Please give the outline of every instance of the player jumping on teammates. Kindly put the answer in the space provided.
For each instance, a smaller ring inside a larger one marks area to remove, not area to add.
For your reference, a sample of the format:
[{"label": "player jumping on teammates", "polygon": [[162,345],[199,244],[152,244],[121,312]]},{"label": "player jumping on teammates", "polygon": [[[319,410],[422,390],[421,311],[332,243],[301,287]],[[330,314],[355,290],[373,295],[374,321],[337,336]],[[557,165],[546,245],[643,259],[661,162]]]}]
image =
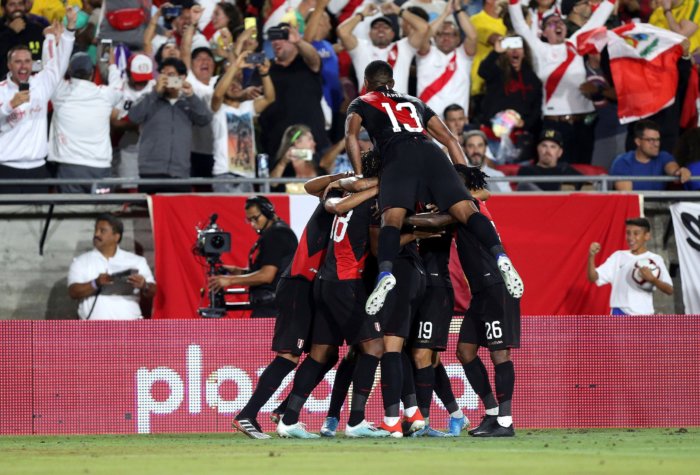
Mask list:
[{"label": "player jumping on teammates", "polygon": [[379,272],[374,290],[367,299],[366,312],[372,316],[380,310],[388,293],[396,284],[396,279],[392,273],[394,262],[400,251],[400,229],[407,211],[413,211],[416,202],[422,199],[436,204],[441,211],[447,211],[460,223],[458,227],[475,236],[496,260],[498,268],[510,294],[518,298],[523,294],[523,282],[505,253],[498,236],[488,219],[479,213],[444,153],[429,137],[428,133],[446,147],[453,163],[467,163],[459,143],[439,117],[419,99],[394,92],[393,69],[386,61],[374,61],[366,67],[364,86],[368,93],[357,98],[350,105],[346,122],[346,149],[356,171],[360,171],[359,131],[363,125],[372,138],[382,159],[379,200],[382,211],[382,221],[378,250]]}]

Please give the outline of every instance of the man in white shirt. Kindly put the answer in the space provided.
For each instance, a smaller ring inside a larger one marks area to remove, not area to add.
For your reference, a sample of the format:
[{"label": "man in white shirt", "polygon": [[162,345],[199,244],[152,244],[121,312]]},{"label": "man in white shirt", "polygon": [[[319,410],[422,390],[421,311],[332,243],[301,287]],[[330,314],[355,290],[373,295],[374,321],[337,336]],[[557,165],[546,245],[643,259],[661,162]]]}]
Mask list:
[{"label": "man in white shirt", "polygon": [[123,250],[119,247],[124,231],[123,222],[109,213],[97,216],[93,240],[94,249],[75,258],[70,267],[68,277],[68,291],[71,298],[79,301],[78,316],[83,320],[135,320],[143,318],[139,302],[141,298],[151,299],[156,293],[156,284],[145,258]]},{"label": "man in white shirt", "polygon": [[406,38],[394,41],[396,36],[391,20],[387,16],[378,17],[371,21],[370,28],[370,40],[358,38],[353,34],[354,28],[367,17],[373,15],[378,8],[373,4],[367,4],[363,11],[349,18],[338,27],[337,34],[343,46],[349,53],[356,73],[358,88],[364,83],[364,71],[367,65],[373,61],[378,60],[386,61],[393,68],[395,84],[393,90],[404,94],[408,93],[408,82],[411,63],[417,51],[426,40],[429,34],[429,27],[427,22],[410,11],[400,9],[395,3],[386,3],[380,8],[384,14],[396,14],[411,26],[411,31]]},{"label": "man in white shirt", "polygon": [[584,57],[577,52],[577,37],[581,34],[604,25],[614,8],[614,1],[604,0],[583,27],[567,39],[566,25],[558,13],[547,15],[542,20],[542,34],[546,41],[541,40],[530,28],[524,19],[519,0],[509,0],[509,12],[515,32],[524,38],[531,50],[534,70],[543,84],[543,128],[556,130],[563,135],[565,153],[561,160],[571,163],[591,163],[594,140],[594,129],[590,114],[595,110],[593,103],[581,93],[580,87],[587,79]]},{"label": "man in white shirt", "polygon": [[615,252],[599,267],[595,268],[595,257],[601,250],[600,244],[596,242],[591,243],[588,256],[587,275],[589,281],[601,286],[609,283],[613,286],[610,299],[611,315],[648,315],[654,313],[652,291],[657,288],[667,295],[673,295],[673,284],[662,257],[649,251],[646,246],[651,237],[651,228],[650,223],[645,217],[625,220],[626,238],[630,250],[620,250]]},{"label": "man in white shirt", "polygon": [[[498,170],[489,167],[486,159],[487,147],[487,138],[485,134],[477,129],[464,133],[464,148],[468,161],[471,166],[478,167],[489,177],[505,177],[504,173]],[[508,181],[489,181],[487,188],[491,191],[496,192],[511,192],[513,191]]]},{"label": "man in white shirt", "polygon": [[477,33],[464,9],[457,10],[457,18],[466,37],[462,43],[459,27],[449,19],[455,11],[455,1],[452,0],[438,18],[430,24],[430,32],[436,41],[433,45],[427,40],[420,48],[417,58],[417,96],[438,114],[442,114],[447,106],[456,102],[466,111],[469,111],[470,77],[473,57],[476,51]]},{"label": "man in white shirt", "polygon": [[[30,179],[45,178],[49,177],[45,160],[48,152],[47,125],[48,102],[66,71],[75,39],[76,12],[69,8],[66,15],[67,21],[67,30],[57,22],[47,30],[43,48],[48,59],[42,71],[32,76],[32,53],[26,45],[15,46],[8,53],[8,66],[9,72],[6,80],[0,83],[0,179]],[[2,186],[0,192],[6,193],[48,192],[48,186],[27,187],[23,186]]]},{"label": "man in white shirt", "polygon": [[[57,164],[56,177],[66,179],[106,178],[111,175],[112,148],[110,138],[110,119],[113,109],[121,98],[120,92],[115,85],[106,86],[93,84],[92,80],[94,69],[90,57],[85,53],[79,52],[72,56],[68,70],[69,80],[60,81],[51,99],[54,109],[49,136],[49,147],[48,160]],[[69,184],[60,186],[61,193],[89,193],[95,191],[96,186],[89,184]]]}]

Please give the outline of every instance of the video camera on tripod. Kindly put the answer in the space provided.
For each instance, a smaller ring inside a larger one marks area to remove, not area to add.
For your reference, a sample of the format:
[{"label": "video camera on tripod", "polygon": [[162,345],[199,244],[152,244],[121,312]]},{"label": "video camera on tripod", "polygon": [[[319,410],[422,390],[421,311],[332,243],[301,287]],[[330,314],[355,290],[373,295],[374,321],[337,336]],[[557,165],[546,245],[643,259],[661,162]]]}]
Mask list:
[{"label": "video camera on tripod", "polygon": [[[209,224],[203,229],[195,228],[197,232],[197,236],[193,251],[206,259],[208,266],[207,276],[212,276],[222,274],[221,259],[221,255],[226,252],[230,252],[231,248],[231,234],[222,230],[216,223],[219,215],[215,213],[210,216]],[[214,292],[216,291],[208,290],[209,302],[209,307],[199,308],[198,313],[205,318],[219,318],[224,317],[227,311],[223,291]]]}]

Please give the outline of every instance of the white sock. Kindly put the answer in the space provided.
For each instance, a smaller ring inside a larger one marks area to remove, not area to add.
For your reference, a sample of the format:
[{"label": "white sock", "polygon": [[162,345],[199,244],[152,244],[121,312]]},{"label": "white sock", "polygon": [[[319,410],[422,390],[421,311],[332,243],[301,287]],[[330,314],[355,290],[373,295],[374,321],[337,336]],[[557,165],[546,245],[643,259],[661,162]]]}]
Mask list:
[{"label": "white sock", "polygon": [[400,419],[399,417],[389,417],[385,416],[384,418],[384,422],[387,426],[391,427],[398,423]]},{"label": "white sock", "polygon": [[404,416],[410,418],[414,416],[418,408],[416,407],[418,406],[414,406],[412,407],[406,408],[404,411]]},{"label": "white sock", "polygon": [[458,410],[450,414],[451,417],[456,418],[461,418],[465,417],[463,412],[462,410]]},{"label": "white sock", "polygon": [[496,408],[488,409],[487,408],[485,412],[486,414],[487,415],[494,416],[498,416],[499,410],[498,406],[494,407]]},{"label": "white sock", "polygon": [[497,418],[497,422],[503,427],[510,427],[512,424],[512,416],[500,416]]}]

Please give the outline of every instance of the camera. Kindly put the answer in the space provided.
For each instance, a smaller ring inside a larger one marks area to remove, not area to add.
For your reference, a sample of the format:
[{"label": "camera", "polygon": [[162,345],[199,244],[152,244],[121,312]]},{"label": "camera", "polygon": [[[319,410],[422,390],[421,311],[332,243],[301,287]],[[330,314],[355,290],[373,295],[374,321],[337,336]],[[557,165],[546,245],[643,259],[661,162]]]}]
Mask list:
[{"label": "camera", "polygon": [[180,16],[182,12],[182,5],[172,5],[174,6],[163,7],[162,12],[163,18],[169,21]]},{"label": "camera", "polygon": [[197,229],[197,239],[195,245],[195,250],[197,254],[209,258],[219,258],[223,253],[230,252],[231,248],[231,237],[230,233],[222,231],[216,223],[219,215],[213,214],[208,225],[205,229]]},{"label": "camera", "polygon": [[246,58],[246,62],[253,65],[260,64],[264,64],[265,62],[266,57],[264,53],[260,52],[261,53],[249,53]]},{"label": "camera", "polygon": [[288,40],[289,36],[289,30],[286,28],[275,27],[271,27],[267,32],[267,36],[269,41],[280,40]]}]

